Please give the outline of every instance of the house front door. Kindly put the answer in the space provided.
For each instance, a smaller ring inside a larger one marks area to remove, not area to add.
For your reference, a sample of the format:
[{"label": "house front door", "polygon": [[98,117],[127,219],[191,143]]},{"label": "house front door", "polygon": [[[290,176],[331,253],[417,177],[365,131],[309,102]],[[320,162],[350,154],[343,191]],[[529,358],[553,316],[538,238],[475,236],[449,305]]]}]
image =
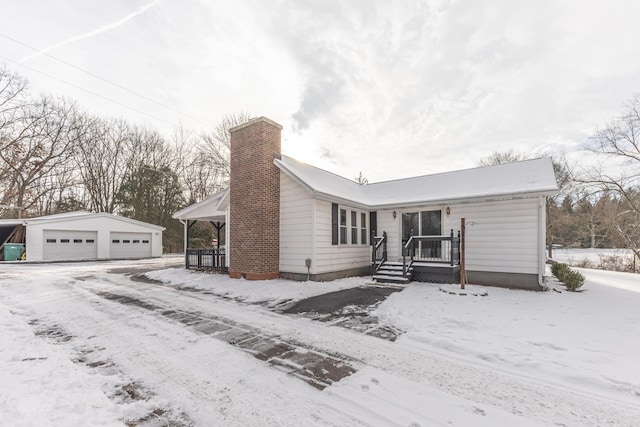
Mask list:
[{"label": "house front door", "polygon": [[[408,212],[402,214],[402,244],[403,248],[411,236],[438,236],[442,235],[442,210],[431,210],[429,211]],[[412,250],[414,258],[425,259],[435,259],[440,258],[442,250],[440,242],[421,241],[412,245],[407,255],[411,255]]]}]

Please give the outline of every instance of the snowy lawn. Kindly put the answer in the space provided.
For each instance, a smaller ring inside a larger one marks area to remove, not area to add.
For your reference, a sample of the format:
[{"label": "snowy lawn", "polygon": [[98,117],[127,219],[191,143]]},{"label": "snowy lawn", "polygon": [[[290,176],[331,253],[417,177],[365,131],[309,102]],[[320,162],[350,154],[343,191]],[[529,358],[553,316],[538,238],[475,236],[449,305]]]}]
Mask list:
[{"label": "snowy lawn", "polygon": [[565,263],[571,266],[577,266],[593,268],[601,268],[607,270],[615,270],[614,266],[632,265],[634,259],[633,252],[627,249],[585,248],[563,248],[552,250],[553,260]]},{"label": "snowy lawn", "polygon": [[[440,289],[459,289],[457,285],[442,286],[414,283],[401,292],[393,294],[374,311],[381,322],[406,331],[398,340],[402,344],[473,363],[536,377],[544,376],[545,381],[562,384],[585,392],[623,400],[633,405],[640,405],[640,372],[636,358],[640,351],[640,275],[589,269],[576,269],[585,275],[586,282],[581,292],[569,292],[551,276],[547,285],[563,292],[534,292],[468,285],[469,291],[488,292],[488,297],[451,295]],[[179,270],[149,272],[147,276],[179,286],[187,284],[219,294],[251,302],[299,299],[344,288],[362,285],[368,280],[354,278],[325,283],[274,280],[259,282],[230,279],[222,275],[212,280],[206,274]]]},{"label": "snowy lawn", "polygon": [[[176,269],[166,259],[137,262],[0,266],[0,425],[43,426],[121,425],[134,422],[137,426],[235,425],[394,425],[420,427],[435,425],[482,426],[509,425],[592,425],[633,426],[640,417],[640,370],[635,359],[640,349],[640,275],[581,269],[586,279],[583,293],[532,292],[490,288],[486,297],[442,293],[438,285],[415,283],[392,295],[374,310],[382,321],[406,331],[395,343],[298,316],[279,314],[268,308],[278,303],[365,284],[367,277],[324,283],[304,283],[279,280],[252,282]],[[136,298],[172,310],[202,313],[298,345],[302,355],[307,348],[341,357],[358,372],[321,391],[227,343],[150,310],[120,304],[100,296],[104,292]],[[171,285],[138,282],[110,268],[159,268],[146,275]],[[128,399],[121,392],[134,384],[144,398]]]},{"label": "snowy lawn", "polygon": [[[632,405],[640,405],[640,371],[637,360],[640,349],[640,276],[629,273],[620,273],[583,269],[578,270],[587,277],[583,292],[574,293],[565,291],[562,285],[552,279],[548,284],[563,292],[533,292],[472,286],[467,286],[467,290],[488,290],[488,297],[453,295],[439,291],[439,287],[413,284],[402,292],[391,295],[376,311],[381,320],[407,331],[397,340],[404,345],[413,346],[479,365],[490,366],[516,374],[531,376],[550,383],[557,383],[585,393],[625,401]],[[460,288],[456,284],[444,288]]]},{"label": "snowy lawn", "polygon": [[358,277],[337,280],[329,282],[301,282],[285,280],[274,280],[250,281],[243,279],[232,279],[227,275],[206,273],[178,268],[148,272],[145,276],[179,288],[186,287],[202,290],[220,296],[250,303],[266,303],[270,306],[275,306],[285,301],[298,300],[334,291],[361,286],[367,281],[362,278]]}]

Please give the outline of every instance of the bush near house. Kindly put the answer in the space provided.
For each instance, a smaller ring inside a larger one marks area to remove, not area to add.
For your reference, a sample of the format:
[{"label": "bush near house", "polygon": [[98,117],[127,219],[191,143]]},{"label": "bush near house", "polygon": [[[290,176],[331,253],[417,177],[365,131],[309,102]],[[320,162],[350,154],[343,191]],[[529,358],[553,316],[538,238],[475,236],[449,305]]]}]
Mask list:
[{"label": "bush near house", "polygon": [[583,285],[585,280],[584,276],[580,273],[576,271],[570,269],[568,265],[564,263],[559,263],[555,262],[557,263],[552,264],[551,269],[552,274],[560,281],[563,282],[567,290],[572,291],[576,291]]}]

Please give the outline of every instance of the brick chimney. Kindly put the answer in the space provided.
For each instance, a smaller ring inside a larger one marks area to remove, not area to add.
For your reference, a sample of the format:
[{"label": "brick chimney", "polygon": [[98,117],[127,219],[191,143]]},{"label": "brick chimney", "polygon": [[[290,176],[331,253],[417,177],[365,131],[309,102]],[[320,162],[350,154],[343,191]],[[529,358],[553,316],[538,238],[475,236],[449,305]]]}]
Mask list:
[{"label": "brick chimney", "polygon": [[260,117],[230,129],[231,138],[230,143],[230,245],[229,274],[231,278],[245,278],[249,280],[259,280],[279,278],[280,171],[273,163],[274,156],[280,156],[282,126],[266,117]]}]

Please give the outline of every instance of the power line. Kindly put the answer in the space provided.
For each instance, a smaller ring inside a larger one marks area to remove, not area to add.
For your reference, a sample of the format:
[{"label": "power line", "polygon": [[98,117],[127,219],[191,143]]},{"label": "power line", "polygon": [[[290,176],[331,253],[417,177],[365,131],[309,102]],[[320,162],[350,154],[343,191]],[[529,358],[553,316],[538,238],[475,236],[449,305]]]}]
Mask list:
[{"label": "power line", "polygon": [[[104,82],[148,101],[161,107],[184,116],[188,118],[204,125],[208,125],[207,124],[196,118],[190,115],[166,105],[131,89],[102,77],[90,71],[84,69],[59,58],[55,56],[40,50],[30,45],[0,32],[0,36],[13,42],[21,45],[37,52],[42,55],[50,58],[72,68],[91,76]],[[23,66],[25,65],[14,61],[10,61],[18,65]],[[25,67],[37,72],[38,71],[26,66]]]},{"label": "power line", "polygon": [[36,69],[23,64],[20,64],[0,54],[0,58],[1,58],[14,64],[25,68],[32,71],[43,75],[47,77],[60,82],[76,88],[98,97],[121,106],[128,109],[138,113],[142,114],[166,124],[172,125],[172,124],[158,117],[153,115],[129,106],[120,102],[97,93],[93,91],[79,86],[75,84],[58,78]]}]

